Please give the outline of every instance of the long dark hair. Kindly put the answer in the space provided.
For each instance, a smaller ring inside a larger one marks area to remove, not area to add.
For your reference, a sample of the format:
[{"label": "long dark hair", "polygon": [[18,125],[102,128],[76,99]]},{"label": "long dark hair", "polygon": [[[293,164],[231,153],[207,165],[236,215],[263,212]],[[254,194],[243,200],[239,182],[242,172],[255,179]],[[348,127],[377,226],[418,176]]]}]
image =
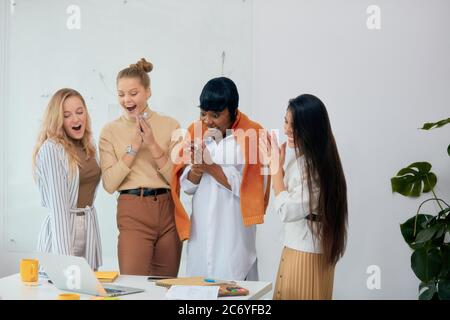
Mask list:
[{"label": "long dark hair", "polygon": [[[317,202],[317,211],[319,223],[309,220],[309,226],[321,243],[324,255],[329,264],[335,265],[344,253],[347,239],[347,196],[346,183],[339,155],[326,108],[322,101],[313,95],[303,94],[289,101],[288,111],[290,111],[293,121],[292,125],[295,148],[297,156],[304,154],[305,166],[303,174],[307,181],[309,196],[309,208],[312,214],[313,206]],[[318,198],[314,197],[313,184],[319,188]]]}]

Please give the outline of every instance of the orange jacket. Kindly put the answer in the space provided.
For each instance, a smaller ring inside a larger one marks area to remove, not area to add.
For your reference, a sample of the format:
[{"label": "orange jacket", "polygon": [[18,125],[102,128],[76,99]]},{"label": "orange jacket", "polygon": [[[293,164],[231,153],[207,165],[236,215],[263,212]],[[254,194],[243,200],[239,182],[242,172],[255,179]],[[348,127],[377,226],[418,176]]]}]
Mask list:
[{"label": "orange jacket", "polygon": [[[260,224],[264,222],[264,215],[268,204],[270,193],[270,175],[268,176],[266,187],[264,191],[264,177],[262,174],[262,166],[258,154],[260,130],[263,130],[262,126],[257,123],[252,121],[244,114],[238,111],[236,119],[231,129],[234,129],[233,133],[245,157],[245,161],[240,189],[240,204],[244,225],[247,226],[255,224]],[[175,220],[176,226],[179,236],[182,241],[189,239],[190,233],[190,220],[180,200],[180,184],[179,179],[186,165],[183,163],[174,165],[171,186],[172,197],[175,205]],[[194,122],[187,130],[193,142],[194,138]],[[248,129],[253,129],[256,134],[252,136],[253,140],[247,135],[241,134]],[[206,129],[203,125],[202,128],[202,138]],[[255,153],[250,156],[250,149]],[[180,155],[184,151],[180,149]]]}]

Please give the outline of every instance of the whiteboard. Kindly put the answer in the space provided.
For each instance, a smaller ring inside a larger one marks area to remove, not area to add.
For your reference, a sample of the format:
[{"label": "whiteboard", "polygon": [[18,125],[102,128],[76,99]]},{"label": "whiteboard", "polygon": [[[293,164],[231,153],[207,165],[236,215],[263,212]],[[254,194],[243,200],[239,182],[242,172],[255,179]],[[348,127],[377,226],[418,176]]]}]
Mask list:
[{"label": "whiteboard", "polygon": [[[0,108],[6,124],[6,155],[2,164],[7,176],[2,181],[6,196],[3,233],[6,249],[10,251],[35,251],[38,235],[46,211],[40,207],[38,190],[32,179],[31,156],[44,110],[52,94],[59,88],[71,87],[79,91],[86,100],[92,121],[94,134],[97,141],[101,128],[108,122],[118,117],[121,113],[115,95],[115,79],[118,71],[144,56],[155,65],[151,75],[153,94],[149,102],[151,109],[176,118],[183,128],[198,117],[198,100],[202,87],[210,78],[222,75],[232,78],[237,84],[240,95],[240,110],[251,113],[252,38],[252,2],[248,0],[162,0],[140,1],[97,0],[93,1],[15,0],[8,3],[6,38],[0,50],[6,50],[7,62],[1,71],[6,74],[6,108]],[[104,260],[115,261],[117,241],[116,212],[116,197],[106,193],[101,185],[98,189],[96,202],[102,239]]]}]

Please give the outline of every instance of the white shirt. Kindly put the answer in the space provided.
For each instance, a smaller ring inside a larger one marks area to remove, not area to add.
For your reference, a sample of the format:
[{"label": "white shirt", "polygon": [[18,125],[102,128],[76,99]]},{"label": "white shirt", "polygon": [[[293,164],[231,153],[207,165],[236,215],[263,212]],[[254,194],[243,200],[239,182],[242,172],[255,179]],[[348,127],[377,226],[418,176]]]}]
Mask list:
[{"label": "white shirt", "polygon": [[205,144],[210,154],[213,162],[220,165],[231,187],[231,191],[218,182],[211,175],[204,173],[198,185],[194,184],[187,179],[190,166],[186,167],[180,178],[180,187],[186,194],[193,195],[192,202],[191,226],[190,237],[187,244],[187,267],[186,272],[188,276],[204,276],[227,280],[253,280],[257,280],[256,259],[256,226],[244,227],[240,205],[240,188],[244,164],[244,160],[241,149],[233,135],[228,135],[217,144],[212,138],[205,138]]},{"label": "white shirt", "polygon": [[[306,178],[302,177],[301,173],[304,169],[304,156],[296,157],[294,149],[287,147],[286,152],[285,172],[284,181],[287,190],[280,192],[275,198],[275,209],[284,224],[284,233],[285,231],[284,245],[290,248],[301,251],[315,253],[321,253],[321,248],[319,240],[316,237],[313,242],[313,234],[309,227],[309,221],[305,217],[310,213],[309,204],[309,193]],[[317,208],[317,197],[319,189],[314,185],[312,189],[315,195],[315,204],[312,206],[314,215]],[[311,222],[317,224],[321,222]]]},{"label": "white shirt", "polygon": [[86,240],[86,245],[84,255],[87,261],[93,269],[98,269],[102,263],[102,258],[100,233],[96,211],[94,207],[77,208],[78,193],[79,187],[79,172],[78,168],[72,178],[69,178],[69,169],[68,160],[64,149],[61,145],[50,140],[46,140],[41,146],[36,159],[36,180],[40,193],[42,206],[48,209],[48,214],[45,218],[40,231],[38,242],[38,251],[43,252],[49,252],[67,255],[75,255],[75,236],[77,231],[75,222],[76,214],[81,212],[85,212]]}]

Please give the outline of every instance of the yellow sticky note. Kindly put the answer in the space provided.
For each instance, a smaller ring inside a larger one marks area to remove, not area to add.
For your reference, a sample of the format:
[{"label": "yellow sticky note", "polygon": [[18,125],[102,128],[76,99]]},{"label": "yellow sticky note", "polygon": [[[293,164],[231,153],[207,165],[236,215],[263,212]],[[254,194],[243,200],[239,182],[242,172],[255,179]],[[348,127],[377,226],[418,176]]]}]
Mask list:
[{"label": "yellow sticky note", "polygon": [[117,279],[118,275],[119,277],[119,272],[115,271],[96,271],[95,274],[97,278],[100,282],[112,282]]}]

